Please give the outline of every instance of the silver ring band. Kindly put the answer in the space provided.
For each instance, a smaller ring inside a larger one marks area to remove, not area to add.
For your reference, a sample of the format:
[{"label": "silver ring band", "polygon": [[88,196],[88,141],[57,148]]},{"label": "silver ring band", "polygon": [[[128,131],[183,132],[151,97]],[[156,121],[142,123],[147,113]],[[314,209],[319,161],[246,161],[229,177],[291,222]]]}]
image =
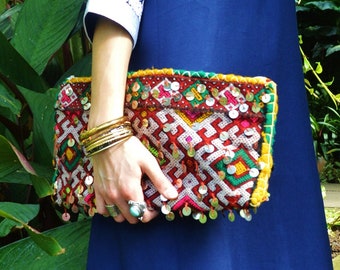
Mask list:
[{"label": "silver ring band", "polygon": [[120,210],[119,209],[116,205],[112,204],[110,205],[105,205],[105,207],[109,213],[110,216],[114,218],[115,217],[119,215],[120,214]]},{"label": "silver ring band", "polygon": [[147,207],[145,202],[136,202],[131,200],[128,202],[130,214],[134,217],[139,218],[137,219],[141,220]]}]

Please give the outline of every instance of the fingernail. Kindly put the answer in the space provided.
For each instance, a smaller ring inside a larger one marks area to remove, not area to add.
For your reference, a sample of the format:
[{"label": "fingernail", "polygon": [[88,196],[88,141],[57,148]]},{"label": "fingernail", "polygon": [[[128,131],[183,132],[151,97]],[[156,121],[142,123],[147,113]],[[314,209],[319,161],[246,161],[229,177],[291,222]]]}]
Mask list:
[{"label": "fingernail", "polygon": [[164,193],[164,196],[169,199],[174,199],[178,197],[178,193],[176,189],[173,187],[168,188]]}]

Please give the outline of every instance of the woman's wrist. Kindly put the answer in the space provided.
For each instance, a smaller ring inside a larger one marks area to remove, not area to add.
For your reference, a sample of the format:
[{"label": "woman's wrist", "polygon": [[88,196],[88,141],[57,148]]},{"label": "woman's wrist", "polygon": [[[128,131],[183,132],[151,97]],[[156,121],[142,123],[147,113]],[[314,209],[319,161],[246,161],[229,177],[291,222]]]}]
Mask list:
[{"label": "woman's wrist", "polygon": [[132,49],[132,41],[130,35],[120,26],[109,20],[103,18],[98,21],[95,33],[93,43],[92,87],[91,94],[91,107],[89,123],[89,129],[106,122],[123,116],[124,110],[126,79],[129,61]]}]

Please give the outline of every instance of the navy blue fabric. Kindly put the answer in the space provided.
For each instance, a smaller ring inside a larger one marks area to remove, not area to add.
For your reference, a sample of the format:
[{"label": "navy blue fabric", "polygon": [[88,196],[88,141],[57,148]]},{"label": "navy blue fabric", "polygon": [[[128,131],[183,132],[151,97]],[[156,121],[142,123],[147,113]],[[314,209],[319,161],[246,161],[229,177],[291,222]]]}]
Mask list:
[{"label": "navy blue fabric", "polygon": [[275,166],[269,189],[271,196],[270,201],[262,204],[250,224],[238,216],[233,224],[220,215],[217,221],[209,221],[203,225],[191,219],[177,219],[172,222],[165,221],[163,216],[148,224],[130,225],[126,223],[118,224],[108,218],[96,216],[93,220],[89,251],[88,269],[262,269],[332,269],[329,244],[324,217],[323,207],[311,136],[308,112],[298,45],[294,1],[282,0],[222,0],[218,1],[190,0],[165,1],[146,0],[139,39],[131,60],[131,70],[153,67],[157,68],[170,67],[191,70],[202,70],[221,73],[233,73],[250,76],[263,75],[271,78],[278,84],[279,102],[279,112],[274,156]]}]

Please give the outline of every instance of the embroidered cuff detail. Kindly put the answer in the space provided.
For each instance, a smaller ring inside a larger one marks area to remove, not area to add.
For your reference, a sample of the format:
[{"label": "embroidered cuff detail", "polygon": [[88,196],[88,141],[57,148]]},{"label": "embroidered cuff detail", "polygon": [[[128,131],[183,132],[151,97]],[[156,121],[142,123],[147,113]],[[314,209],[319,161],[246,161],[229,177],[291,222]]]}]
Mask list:
[{"label": "embroidered cuff detail", "polygon": [[143,10],[143,6],[144,0],[118,0],[114,1],[110,0],[89,0],[86,9],[84,17],[84,25],[86,34],[90,41],[93,41],[94,28],[99,15],[107,18],[119,24],[129,33],[133,40],[133,45],[134,47],[137,41],[140,22]]}]

